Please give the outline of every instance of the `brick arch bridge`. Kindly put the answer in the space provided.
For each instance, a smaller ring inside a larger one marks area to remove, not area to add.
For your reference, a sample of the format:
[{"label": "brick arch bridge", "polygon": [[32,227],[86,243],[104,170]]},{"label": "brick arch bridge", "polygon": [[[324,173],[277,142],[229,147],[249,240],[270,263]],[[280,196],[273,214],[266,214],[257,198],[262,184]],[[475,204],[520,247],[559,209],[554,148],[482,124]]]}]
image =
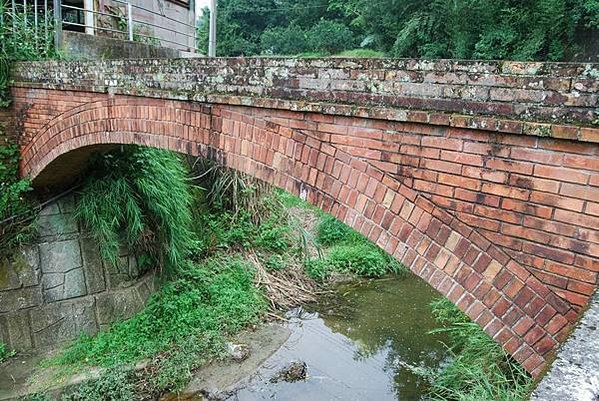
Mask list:
[{"label": "brick arch bridge", "polygon": [[81,170],[91,152],[120,144],[140,144],[208,157],[300,196],[364,234],[453,301],[536,377],[597,286],[599,263],[599,133],[597,126],[597,64],[567,64],[386,60],[198,59],[194,60],[138,60],[103,62],[51,62],[18,64],[13,72],[13,110],[22,140],[22,172],[40,186],[60,183]]}]

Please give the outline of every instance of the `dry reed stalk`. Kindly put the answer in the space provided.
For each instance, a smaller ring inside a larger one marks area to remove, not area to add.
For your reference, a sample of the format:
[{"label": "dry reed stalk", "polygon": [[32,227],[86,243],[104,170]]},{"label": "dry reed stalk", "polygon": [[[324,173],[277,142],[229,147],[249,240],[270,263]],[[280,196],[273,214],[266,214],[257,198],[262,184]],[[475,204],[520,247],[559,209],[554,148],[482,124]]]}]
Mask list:
[{"label": "dry reed stalk", "polygon": [[268,271],[263,265],[254,253],[248,253],[247,258],[254,266],[256,270],[255,279],[255,286],[264,290],[272,311],[286,311],[303,304],[315,302],[317,296],[322,292],[314,281],[305,275],[300,266],[292,265],[284,269],[275,271]]}]

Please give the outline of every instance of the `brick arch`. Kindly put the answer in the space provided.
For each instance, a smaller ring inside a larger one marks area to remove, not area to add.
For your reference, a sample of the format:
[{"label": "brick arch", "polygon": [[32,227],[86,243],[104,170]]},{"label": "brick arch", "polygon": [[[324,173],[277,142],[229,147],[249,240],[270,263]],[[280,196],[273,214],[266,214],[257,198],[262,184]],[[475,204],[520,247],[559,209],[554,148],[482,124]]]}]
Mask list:
[{"label": "brick arch", "polygon": [[209,107],[187,102],[118,97],[86,103],[67,111],[50,121],[33,136],[22,152],[22,173],[34,179],[52,162],[72,151],[90,146],[112,144],[135,144],[167,149],[192,155],[219,158],[226,166],[246,173],[297,195],[356,229],[389,253],[455,303],[535,376],[539,374],[567,324],[575,314],[568,305],[523,267],[477,232],[461,222],[414,190],[370,164],[322,139],[317,132],[296,129],[270,121],[248,108]]}]

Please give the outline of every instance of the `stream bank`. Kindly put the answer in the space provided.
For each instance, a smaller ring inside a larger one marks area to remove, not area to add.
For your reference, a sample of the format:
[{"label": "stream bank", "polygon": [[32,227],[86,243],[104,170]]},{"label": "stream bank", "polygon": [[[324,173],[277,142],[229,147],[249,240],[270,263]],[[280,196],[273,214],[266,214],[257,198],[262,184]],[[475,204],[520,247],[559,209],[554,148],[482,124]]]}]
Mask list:
[{"label": "stream bank", "polygon": [[[412,368],[437,368],[447,357],[444,334],[431,334],[430,331],[439,327],[432,314],[429,304],[436,295],[432,288],[413,275],[370,280],[359,280],[335,286],[334,291],[323,297],[317,303],[288,311],[286,323],[275,325],[281,330],[287,330],[291,334],[272,355],[260,363],[256,364],[281,336],[275,334],[270,340],[261,339],[258,343],[250,332],[250,358],[238,364],[229,362],[214,364],[199,370],[189,385],[179,396],[171,395],[161,398],[162,401],[215,399],[248,401],[277,399],[284,400],[420,400],[426,390],[426,383]],[[293,381],[278,380],[279,373],[291,364],[300,361],[306,364],[306,378]],[[273,334],[278,332],[270,325]],[[240,373],[246,373],[245,377],[240,378]]]}]

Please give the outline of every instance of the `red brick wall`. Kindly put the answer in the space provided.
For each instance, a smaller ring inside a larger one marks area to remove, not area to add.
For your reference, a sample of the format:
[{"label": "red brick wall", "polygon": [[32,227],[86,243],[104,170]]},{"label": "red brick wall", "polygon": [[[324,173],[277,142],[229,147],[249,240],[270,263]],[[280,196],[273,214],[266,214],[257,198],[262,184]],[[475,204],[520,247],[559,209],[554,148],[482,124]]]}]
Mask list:
[{"label": "red brick wall", "polygon": [[[16,89],[14,93],[17,105],[25,99],[53,98],[51,108],[38,107],[35,117],[28,117],[30,140],[23,150],[23,171],[34,176],[65,152],[86,146],[105,143],[135,143],[221,158],[224,163],[306,198],[312,203],[343,220],[388,251],[458,305],[534,374],[539,373],[547,356],[567,330],[567,323],[575,320],[576,313],[546,285],[522,265],[446,208],[435,205],[428,193],[414,190],[414,182],[380,168],[370,152],[397,149],[397,156],[402,146],[416,146],[414,139],[440,155],[438,129],[429,132],[425,126],[415,125],[407,132],[392,133],[385,127],[377,127],[382,121],[363,119],[349,119],[323,115],[230,106],[204,106],[192,103],[85,93],[79,94],[79,105],[72,104],[74,95],[67,92]],[[349,130],[368,135],[357,141]],[[36,131],[39,119],[51,122]],[[346,142],[339,143],[339,133],[346,133]],[[52,119],[51,115],[68,109],[77,106]],[[383,132],[395,139],[384,138]]]},{"label": "red brick wall", "polygon": [[329,136],[331,143],[353,155],[361,158],[425,196],[511,255],[556,293],[577,308],[584,306],[597,285],[599,270],[599,148],[596,144],[565,140],[514,135],[470,129],[333,116],[325,116],[306,113],[287,113],[286,118],[273,117],[272,110],[260,110],[258,114],[275,122],[320,132]]}]

